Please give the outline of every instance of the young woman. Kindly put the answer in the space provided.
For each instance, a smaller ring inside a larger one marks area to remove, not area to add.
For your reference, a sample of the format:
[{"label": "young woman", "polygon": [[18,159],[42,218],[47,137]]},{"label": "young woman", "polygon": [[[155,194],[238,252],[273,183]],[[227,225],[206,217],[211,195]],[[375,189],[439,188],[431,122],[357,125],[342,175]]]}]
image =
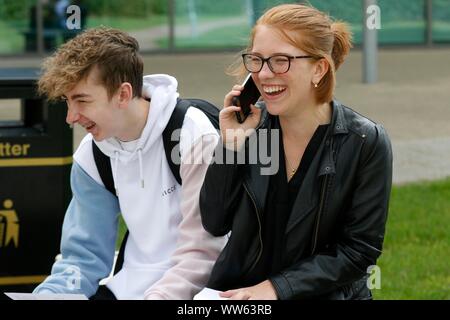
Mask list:
[{"label": "young woman", "polygon": [[225,96],[224,107],[220,114],[221,146],[233,158],[242,154],[253,155],[252,134],[260,144],[263,140],[272,145],[278,144],[280,151],[272,155],[272,161],[279,161],[279,170],[273,175],[261,175],[262,162],[238,164],[220,164],[218,160],[210,165],[199,197],[203,224],[207,231],[217,236],[229,235],[229,240],[214,266],[208,286],[223,291],[222,296],[233,299],[371,299],[371,294],[367,284],[368,268],[375,264],[382,250],[392,178],[392,153],[389,139],[384,128],[333,99],[336,72],[351,48],[351,36],[345,23],[333,22],[328,16],[309,6],[292,4],[273,7],[259,19],[251,34],[251,40],[246,53],[242,55],[244,67],[251,75],[263,99],[242,124],[237,122],[235,114],[240,108],[232,105],[232,98],[241,94],[242,86],[237,85]]}]

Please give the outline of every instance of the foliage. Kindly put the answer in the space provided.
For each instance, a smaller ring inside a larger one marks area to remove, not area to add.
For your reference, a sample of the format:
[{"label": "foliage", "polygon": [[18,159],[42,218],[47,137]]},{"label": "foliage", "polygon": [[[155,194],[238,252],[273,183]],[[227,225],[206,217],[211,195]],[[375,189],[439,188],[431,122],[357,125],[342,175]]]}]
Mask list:
[{"label": "foliage", "polygon": [[[167,9],[168,5],[166,0],[85,0],[73,1],[70,2],[79,4],[85,7],[89,13],[89,15],[100,16],[104,16],[102,15],[117,17],[115,16],[137,17],[135,18],[146,17],[152,15],[158,15],[167,14],[168,10]],[[10,21],[28,19],[30,8],[35,4],[36,0],[0,0],[0,19]],[[50,0],[48,5],[51,6],[57,0]]]},{"label": "foliage", "polygon": [[29,11],[31,7],[35,2],[34,0],[13,0],[15,1],[7,0],[0,0],[0,20],[10,20],[8,21],[17,20],[21,20],[28,19],[29,15]]}]

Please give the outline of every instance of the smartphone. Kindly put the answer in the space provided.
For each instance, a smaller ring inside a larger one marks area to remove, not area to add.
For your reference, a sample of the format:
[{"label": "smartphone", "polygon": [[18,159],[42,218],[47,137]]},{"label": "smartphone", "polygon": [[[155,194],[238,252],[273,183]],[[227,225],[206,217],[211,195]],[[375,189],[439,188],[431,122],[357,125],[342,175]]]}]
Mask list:
[{"label": "smartphone", "polygon": [[235,106],[241,107],[241,111],[236,113],[236,117],[239,123],[243,123],[251,112],[250,104],[253,104],[254,106],[259,99],[261,95],[253,80],[250,72],[244,81],[242,85],[244,86],[243,90],[242,90],[240,95],[233,97],[232,102]]}]

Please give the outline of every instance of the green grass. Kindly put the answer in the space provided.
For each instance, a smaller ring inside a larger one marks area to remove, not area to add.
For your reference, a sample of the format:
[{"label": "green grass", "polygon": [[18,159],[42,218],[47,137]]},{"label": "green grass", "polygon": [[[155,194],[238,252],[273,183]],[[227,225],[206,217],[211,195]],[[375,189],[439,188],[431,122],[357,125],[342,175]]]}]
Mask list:
[{"label": "green grass", "polygon": [[127,230],[127,228],[122,216],[121,214],[119,217],[118,236],[116,240],[116,250],[119,250],[121,244]]},{"label": "green grass", "polygon": [[167,25],[168,21],[166,15],[152,15],[151,17],[141,18],[119,17],[96,16],[88,17],[87,20],[87,28],[97,27],[102,25],[119,29],[126,31],[131,31],[149,28],[154,27],[160,25]]},{"label": "green grass", "polygon": [[[381,288],[373,290],[374,298],[399,300],[406,299],[450,299],[450,178],[442,181],[420,183],[393,187],[383,252],[377,264],[381,271]],[[125,229],[122,220],[119,239],[123,237]]]},{"label": "green grass", "polygon": [[[87,20],[87,28],[96,27],[102,25],[109,27],[117,28],[126,31],[131,31],[149,28],[160,25],[167,25],[167,15],[155,15],[145,18],[113,17],[105,17],[89,16]],[[23,53],[25,49],[25,41],[22,32],[28,29],[28,21],[22,20],[18,21],[0,21],[0,54],[6,54]],[[59,39],[58,44],[61,44],[61,39]]]},{"label": "green grass", "polygon": [[378,262],[381,272],[381,290],[374,290],[374,299],[450,299],[450,266],[449,262],[450,248],[450,179],[442,181],[421,183],[397,187],[393,188],[383,253]]},{"label": "green grass", "polygon": [[[250,29],[248,25],[245,24],[241,25],[237,25],[232,27],[220,28],[201,34],[199,37],[193,38],[188,37],[178,38],[175,39],[175,46],[178,48],[197,48],[220,47],[234,47],[238,46],[243,47],[247,45]],[[161,38],[156,42],[162,47],[168,47],[168,38]]]}]

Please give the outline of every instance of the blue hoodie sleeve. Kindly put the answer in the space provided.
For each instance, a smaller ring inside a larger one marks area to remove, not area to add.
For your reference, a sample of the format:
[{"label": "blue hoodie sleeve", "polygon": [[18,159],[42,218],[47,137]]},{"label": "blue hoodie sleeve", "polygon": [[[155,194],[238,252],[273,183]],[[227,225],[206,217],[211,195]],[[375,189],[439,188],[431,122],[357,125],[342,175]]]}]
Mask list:
[{"label": "blue hoodie sleeve", "polygon": [[94,180],[82,169],[80,165],[74,162],[71,173],[71,185],[73,197],[65,215],[62,232],[61,247],[62,259],[54,263],[50,276],[34,290],[34,293],[72,293],[85,294],[88,298],[96,292],[100,280],[108,276],[112,268],[114,256],[117,233],[119,210],[118,199]]}]

